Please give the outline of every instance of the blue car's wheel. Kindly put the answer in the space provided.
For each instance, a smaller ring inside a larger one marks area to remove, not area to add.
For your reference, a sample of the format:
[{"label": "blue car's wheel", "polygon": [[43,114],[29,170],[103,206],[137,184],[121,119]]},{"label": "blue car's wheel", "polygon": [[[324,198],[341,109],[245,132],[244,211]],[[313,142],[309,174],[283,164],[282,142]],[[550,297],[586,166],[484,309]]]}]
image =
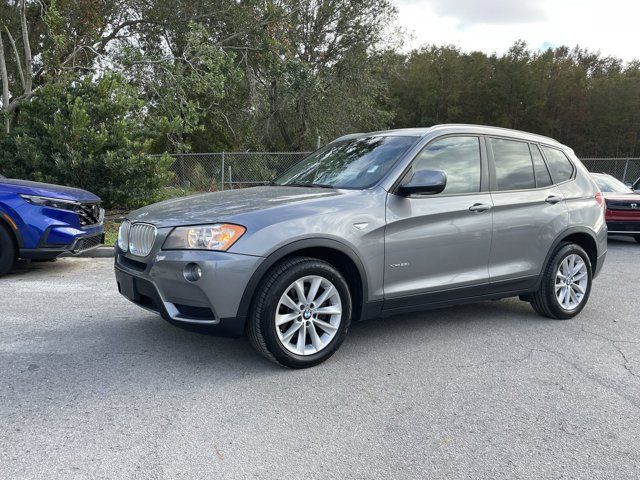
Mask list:
[{"label": "blue car's wheel", "polygon": [[16,247],[13,236],[6,226],[0,223],[0,276],[1,276],[9,272],[13,267],[16,261],[17,257]]}]

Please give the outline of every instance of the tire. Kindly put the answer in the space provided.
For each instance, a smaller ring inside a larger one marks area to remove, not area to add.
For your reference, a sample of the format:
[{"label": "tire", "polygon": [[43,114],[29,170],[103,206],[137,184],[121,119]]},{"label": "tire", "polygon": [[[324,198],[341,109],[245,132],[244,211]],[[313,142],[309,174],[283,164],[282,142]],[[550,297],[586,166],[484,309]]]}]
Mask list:
[{"label": "tire", "polygon": [[14,266],[17,259],[17,250],[15,241],[13,235],[4,224],[0,223],[0,277],[11,271]]},{"label": "tire", "polygon": [[[348,284],[338,270],[328,262],[308,257],[291,257],[274,266],[264,277],[257,288],[250,311],[250,317],[247,323],[247,334],[254,348],[265,357],[283,366],[291,368],[305,368],[314,366],[326,360],[333,355],[345,338],[351,322],[352,302]],[[300,302],[299,288],[294,288],[295,282],[302,287],[304,304]],[[304,332],[304,339],[300,340],[300,332]],[[315,288],[316,296],[310,291]],[[314,299],[321,302],[317,306]],[[278,327],[276,321],[282,322]],[[320,298],[327,294],[328,298]],[[302,304],[304,309],[298,308]],[[291,306],[298,306],[297,310]]]},{"label": "tire", "polygon": [[640,235],[637,235],[634,237],[636,242],[640,244]]},{"label": "tire", "polygon": [[[562,243],[556,250],[544,271],[539,290],[531,295],[530,302],[535,311],[539,314],[546,317],[561,320],[573,318],[580,313],[587,303],[589,298],[592,284],[592,269],[589,257],[585,251],[579,245],[568,243]],[[574,268],[580,265],[578,258],[582,260],[584,268],[580,272],[569,275],[570,285],[564,284],[558,274],[562,274],[562,268],[566,271],[571,265],[571,259],[575,260]],[[558,297],[563,298],[564,306]],[[567,294],[561,294],[564,288]],[[563,264],[567,258],[569,263]],[[557,277],[560,283],[556,284]],[[571,281],[574,277],[576,281]]]}]

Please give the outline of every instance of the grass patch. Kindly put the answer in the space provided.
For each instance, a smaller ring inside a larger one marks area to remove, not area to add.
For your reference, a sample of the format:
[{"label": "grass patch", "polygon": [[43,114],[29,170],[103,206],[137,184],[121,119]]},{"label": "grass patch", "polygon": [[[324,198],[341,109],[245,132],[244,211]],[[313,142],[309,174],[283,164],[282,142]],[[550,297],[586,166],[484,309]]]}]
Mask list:
[{"label": "grass patch", "polygon": [[105,236],[105,240],[104,244],[107,246],[112,246],[116,244],[118,236],[118,231],[120,224],[119,218],[105,218],[104,223]]}]

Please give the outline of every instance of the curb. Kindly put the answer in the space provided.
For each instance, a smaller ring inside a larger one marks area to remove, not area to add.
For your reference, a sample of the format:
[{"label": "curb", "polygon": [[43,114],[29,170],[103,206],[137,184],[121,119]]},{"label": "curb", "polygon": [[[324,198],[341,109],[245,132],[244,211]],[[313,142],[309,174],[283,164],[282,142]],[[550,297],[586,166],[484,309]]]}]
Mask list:
[{"label": "curb", "polygon": [[96,258],[113,258],[115,254],[115,248],[108,246],[102,246],[93,249],[78,253],[79,254],[74,255],[75,257]]}]

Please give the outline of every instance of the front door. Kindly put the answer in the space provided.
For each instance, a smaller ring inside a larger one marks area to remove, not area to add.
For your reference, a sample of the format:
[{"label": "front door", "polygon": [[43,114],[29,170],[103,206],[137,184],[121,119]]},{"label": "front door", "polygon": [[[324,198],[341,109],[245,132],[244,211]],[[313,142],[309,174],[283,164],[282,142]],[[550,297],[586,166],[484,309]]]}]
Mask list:
[{"label": "front door", "polygon": [[387,198],[387,224],[385,236],[385,275],[384,279],[385,309],[415,306],[445,299],[450,292],[465,289],[469,296],[482,291],[489,282],[488,262],[492,235],[492,196],[487,192],[488,178],[482,138],[475,136],[449,136],[433,141],[418,154],[403,179],[405,183],[417,170],[443,170],[447,176],[447,186],[441,194],[405,196],[391,192]]}]

